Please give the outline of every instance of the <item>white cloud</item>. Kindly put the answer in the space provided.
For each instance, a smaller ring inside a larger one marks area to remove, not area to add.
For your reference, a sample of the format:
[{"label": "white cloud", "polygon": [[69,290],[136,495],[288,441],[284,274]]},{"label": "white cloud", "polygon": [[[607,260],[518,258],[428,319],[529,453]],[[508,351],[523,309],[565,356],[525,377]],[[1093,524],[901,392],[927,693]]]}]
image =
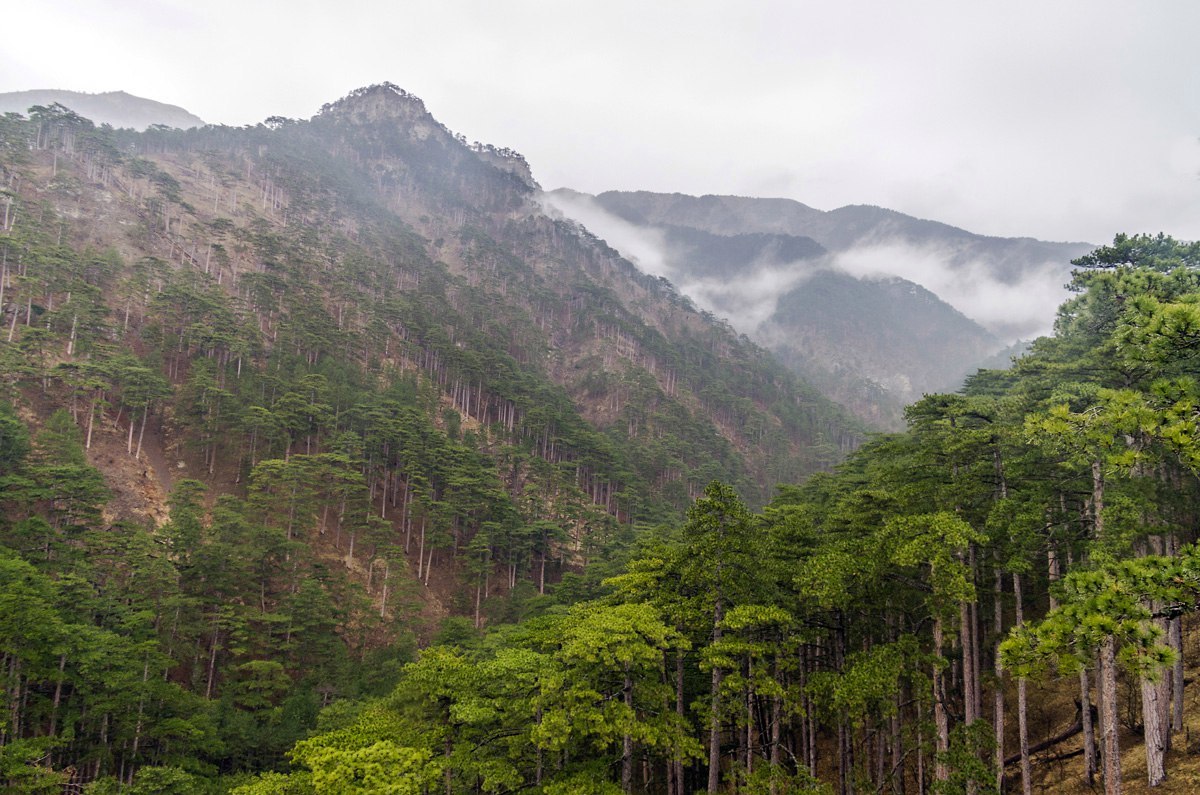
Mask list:
[{"label": "white cloud", "polygon": [[697,277],[678,267],[662,234],[656,229],[638,226],[608,212],[589,195],[556,193],[542,197],[547,210],[577,221],[647,273],[669,279],[681,293],[691,298],[699,306],[729,320],[738,330],[751,335],[774,313],[779,298],[821,269],[832,268],[859,278],[900,277],[919,284],[1008,343],[1050,333],[1057,308],[1068,295],[1069,264],[1055,261],[1029,267],[1017,283],[1005,283],[984,262],[955,263],[955,253],[947,249],[893,242],[865,245],[818,260],[784,264],[762,264],[737,275],[735,279]]},{"label": "white cloud", "polygon": [[892,243],[859,247],[839,254],[833,260],[833,266],[859,278],[898,276],[921,285],[1007,342],[1039,336],[1050,333],[1057,308],[1068,296],[1065,285],[1069,278],[1069,267],[1062,263],[1050,262],[1028,270],[1019,282],[1009,284],[997,279],[986,265],[976,262],[954,266],[950,252],[930,247],[920,247]]},{"label": "white cloud", "polygon": [[551,214],[558,213],[580,223],[593,234],[602,239],[645,272],[668,279],[679,292],[693,300],[697,306],[727,320],[741,332],[751,334],[774,313],[779,297],[810,276],[815,269],[812,262],[788,264],[765,264],[738,275],[736,280],[721,278],[698,278],[677,267],[662,233],[652,228],[637,226],[605,210],[589,195],[555,193],[543,195],[543,205]]},{"label": "white cloud", "polygon": [[542,195],[541,200],[544,209],[552,215],[560,215],[578,222],[593,234],[602,239],[645,272],[670,279],[673,274],[666,257],[666,245],[662,234],[655,230],[634,225],[606,211],[591,196],[579,194],[555,193]]}]

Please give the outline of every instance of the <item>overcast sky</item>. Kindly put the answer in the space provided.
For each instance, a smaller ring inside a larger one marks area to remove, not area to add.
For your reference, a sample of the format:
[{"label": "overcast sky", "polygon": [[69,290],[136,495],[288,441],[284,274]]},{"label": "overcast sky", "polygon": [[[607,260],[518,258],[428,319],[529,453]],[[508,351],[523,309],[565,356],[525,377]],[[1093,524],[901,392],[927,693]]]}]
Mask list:
[{"label": "overcast sky", "polygon": [[337,0],[39,0],[9,4],[3,15],[0,91],[55,88],[94,92],[121,90],[183,107],[210,122],[243,125],[274,115],[305,118],[356,87],[390,80],[422,98],[436,118],[469,138],[516,149],[527,157],[544,188],[569,187],[589,192],[625,189],[790,197],[824,210],[852,203],[876,204],[994,235],[1105,243],[1117,232],[1164,231],[1185,239],[1200,239],[1200,4],[1192,0],[945,2],[710,0],[439,0],[432,2]]}]

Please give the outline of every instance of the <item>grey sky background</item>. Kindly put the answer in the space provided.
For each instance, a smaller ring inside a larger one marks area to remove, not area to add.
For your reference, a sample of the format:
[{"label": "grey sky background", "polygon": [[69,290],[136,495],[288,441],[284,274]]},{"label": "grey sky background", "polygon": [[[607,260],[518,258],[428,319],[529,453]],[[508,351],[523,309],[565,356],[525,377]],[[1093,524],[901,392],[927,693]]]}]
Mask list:
[{"label": "grey sky background", "polygon": [[627,189],[790,197],[824,210],[852,203],[876,204],[988,234],[1104,243],[1117,232],[1166,232],[1187,240],[1200,236],[1200,4],[1188,0],[1118,2],[1114,0],[847,2],[548,0],[385,2],[313,0],[40,0],[6,7],[0,58],[0,91],[58,88],[92,92],[119,90],[181,106],[210,122],[243,125],[274,115],[305,118],[356,87],[389,80],[421,97],[438,120],[469,138],[516,149],[528,158],[541,184],[593,192]]}]

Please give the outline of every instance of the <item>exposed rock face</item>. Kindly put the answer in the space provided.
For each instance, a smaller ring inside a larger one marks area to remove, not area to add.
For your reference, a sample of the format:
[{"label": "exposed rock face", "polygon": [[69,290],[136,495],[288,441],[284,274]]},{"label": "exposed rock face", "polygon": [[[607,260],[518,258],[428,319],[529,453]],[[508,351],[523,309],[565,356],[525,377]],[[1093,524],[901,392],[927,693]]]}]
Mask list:
[{"label": "exposed rock face", "polygon": [[430,114],[421,99],[390,83],[384,83],[355,90],[343,98],[322,107],[320,115],[337,115],[356,125],[365,125],[383,121],[392,121],[398,129],[403,129],[412,140],[423,141],[432,137],[453,138],[453,134]]},{"label": "exposed rock face", "polygon": [[383,83],[355,90],[341,100],[322,106],[321,115],[361,127],[386,122],[396,131],[402,131],[411,142],[431,142],[440,144],[451,149],[464,148],[474,153],[482,162],[508,174],[515,175],[526,189],[535,190],[540,187],[534,178],[529,164],[521,154],[511,149],[476,142],[468,145],[466,137],[454,133],[431,115],[420,98],[391,83]]},{"label": "exposed rock face", "polygon": [[525,158],[516,151],[506,148],[499,148],[489,145],[476,143],[472,148],[480,157],[483,161],[520,178],[530,189],[539,189],[540,187],[533,175],[531,168]]}]

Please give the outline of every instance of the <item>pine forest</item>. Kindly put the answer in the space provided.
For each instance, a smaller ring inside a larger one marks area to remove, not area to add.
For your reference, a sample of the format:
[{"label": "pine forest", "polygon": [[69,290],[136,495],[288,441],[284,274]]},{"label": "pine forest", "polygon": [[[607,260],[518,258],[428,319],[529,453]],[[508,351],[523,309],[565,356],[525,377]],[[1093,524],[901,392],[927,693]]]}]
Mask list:
[{"label": "pine forest", "polygon": [[905,409],[906,431],[876,434],[664,280],[644,274],[584,228],[546,211],[523,157],[452,133],[403,90],[387,83],[357,90],[306,121],[276,117],[251,127],[111,129],[52,104],[0,119],[0,784],[12,793],[304,795],[726,793],[751,795],[1195,791],[1200,774],[1190,755],[1200,561],[1196,540],[1200,463],[1200,244],[1126,233],[1078,260],[1052,336],[1041,338],[1007,370],[978,370],[957,393],[927,395]]}]

